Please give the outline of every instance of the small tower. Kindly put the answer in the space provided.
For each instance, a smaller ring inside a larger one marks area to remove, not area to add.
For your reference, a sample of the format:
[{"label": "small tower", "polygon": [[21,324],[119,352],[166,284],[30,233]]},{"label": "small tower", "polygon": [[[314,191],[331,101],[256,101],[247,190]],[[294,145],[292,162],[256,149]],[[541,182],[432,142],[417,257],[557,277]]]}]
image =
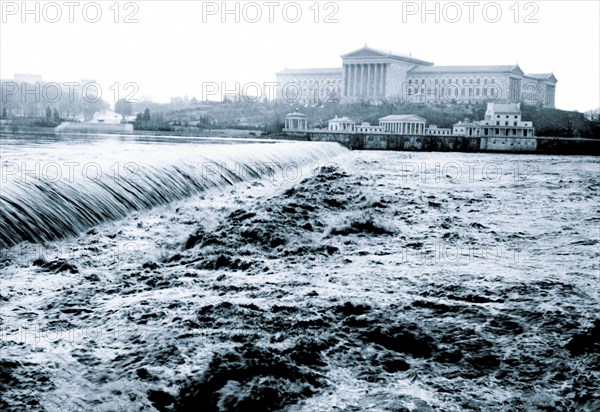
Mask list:
[{"label": "small tower", "polygon": [[305,115],[301,113],[296,108],[295,112],[287,114],[285,121],[285,126],[284,131],[297,132],[304,132],[308,130],[308,125],[307,120]]}]

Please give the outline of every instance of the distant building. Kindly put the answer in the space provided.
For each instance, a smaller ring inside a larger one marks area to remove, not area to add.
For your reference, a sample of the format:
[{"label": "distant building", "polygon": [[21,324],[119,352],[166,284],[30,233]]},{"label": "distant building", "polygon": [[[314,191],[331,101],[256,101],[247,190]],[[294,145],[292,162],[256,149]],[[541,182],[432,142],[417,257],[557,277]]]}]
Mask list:
[{"label": "distant building", "polygon": [[289,102],[296,102],[300,104],[311,104],[315,103],[339,101],[340,97],[340,91],[342,87],[342,68],[327,68],[325,69],[285,69],[277,74],[277,97],[285,100]]},{"label": "distant building", "polygon": [[339,118],[337,116],[333,119],[329,120],[328,125],[328,131],[354,133],[355,131],[355,121],[347,117],[343,117]]},{"label": "distant building", "polygon": [[285,124],[284,131],[298,131],[303,132],[308,130],[308,124],[306,116],[296,110],[296,111],[287,115],[285,119]]},{"label": "distant building", "polygon": [[552,73],[536,74],[525,74],[518,65],[484,66],[434,66],[433,63],[405,55],[377,50],[366,46],[355,51],[342,55],[342,68],[318,69],[287,69],[277,74],[278,87],[277,98],[304,104],[315,104],[330,101],[379,103],[383,101],[399,101],[433,103],[448,103],[457,102],[468,103],[483,102],[540,104],[545,107],[554,107],[557,78]]},{"label": "distant building", "polygon": [[534,137],[535,131],[532,121],[521,121],[521,115],[520,104],[498,104],[490,103],[487,108],[484,120],[478,122],[482,129],[481,136],[486,137]]},{"label": "distant building", "polygon": [[440,128],[439,129],[437,125],[431,125],[425,130],[425,134],[427,135],[444,136],[448,136],[452,135],[453,130],[449,128]]},{"label": "distant building", "polygon": [[457,123],[453,125],[452,134],[453,136],[474,137],[479,137],[481,130],[481,126],[476,122],[472,122],[467,119]]},{"label": "distant building", "polygon": [[371,125],[370,123],[366,122],[362,122],[361,125],[357,125],[356,128],[356,132],[359,133],[379,134],[384,133],[384,129],[383,126],[379,126]]},{"label": "distant building", "polygon": [[407,135],[421,135],[425,134],[425,129],[426,119],[416,115],[390,115],[379,119],[379,124],[383,129],[383,133],[389,133]]},{"label": "distant building", "polygon": [[42,83],[42,77],[41,75],[33,74],[23,74],[15,73],[14,76],[14,81],[17,83],[35,84]]}]

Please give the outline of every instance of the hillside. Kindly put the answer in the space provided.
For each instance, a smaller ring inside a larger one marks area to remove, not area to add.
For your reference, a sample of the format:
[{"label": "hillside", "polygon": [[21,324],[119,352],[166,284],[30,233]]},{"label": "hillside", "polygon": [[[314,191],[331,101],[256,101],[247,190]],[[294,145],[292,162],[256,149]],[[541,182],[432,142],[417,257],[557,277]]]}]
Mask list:
[{"label": "hillside", "polygon": [[[357,122],[367,122],[378,125],[378,119],[390,114],[415,114],[426,119],[428,125],[434,124],[440,127],[450,127],[457,122],[467,118],[474,120],[482,120],[486,109],[486,103],[470,104],[438,104],[386,103],[379,105],[371,105],[366,103],[348,104],[325,104],[318,107],[300,107],[280,102],[265,102],[251,103],[243,102],[198,102],[173,110],[167,105],[153,104],[150,109],[153,113],[157,111],[164,124],[207,129],[237,128],[259,130],[269,133],[281,131],[286,114],[297,109],[308,117],[310,127],[326,129],[328,120],[336,116],[349,116]],[[583,113],[522,105],[523,120],[533,121],[538,136],[572,137],[587,137],[600,138],[600,122],[587,120]]]}]

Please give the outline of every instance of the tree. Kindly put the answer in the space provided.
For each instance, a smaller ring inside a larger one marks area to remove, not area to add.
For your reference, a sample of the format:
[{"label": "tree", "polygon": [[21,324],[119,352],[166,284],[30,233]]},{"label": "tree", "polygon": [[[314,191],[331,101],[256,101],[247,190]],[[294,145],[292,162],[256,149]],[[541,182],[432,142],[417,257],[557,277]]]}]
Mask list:
[{"label": "tree", "polygon": [[146,123],[146,125],[151,121],[151,117],[150,112],[148,108],[146,108],[143,115],[142,119],[145,125]]},{"label": "tree", "polygon": [[142,123],[143,119],[142,114],[138,112],[136,116],[136,118],[134,122],[134,129],[138,130],[142,128]]},{"label": "tree", "polygon": [[52,115],[52,111],[50,107],[48,106],[47,105],[46,112],[46,120],[49,121],[51,120]]},{"label": "tree", "polygon": [[119,99],[115,104],[115,112],[122,115],[122,117],[124,120],[126,116],[129,116],[133,114],[133,105],[125,99]]},{"label": "tree", "polygon": [[3,107],[2,110],[1,118],[4,119],[8,118],[7,117],[7,112],[6,107]]},{"label": "tree", "polygon": [[57,109],[55,108],[54,107],[53,116],[53,121],[56,123],[60,123],[60,115]]}]

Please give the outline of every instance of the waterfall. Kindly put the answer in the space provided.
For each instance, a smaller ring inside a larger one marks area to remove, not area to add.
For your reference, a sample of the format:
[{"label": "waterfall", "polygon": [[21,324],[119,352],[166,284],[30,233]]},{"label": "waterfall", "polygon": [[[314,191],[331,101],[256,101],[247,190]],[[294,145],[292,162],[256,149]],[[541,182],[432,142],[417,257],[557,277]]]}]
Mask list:
[{"label": "waterfall", "polygon": [[83,231],[101,223],[121,219],[131,212],[145,210],[195,195],[207,189],[230,186],[238,182],[263,178],[279,173],[296,177],[301,166],[316,164],[321,166],[347,150],[336,143],[304,142],[237,144],[174,144],[168,145],[118,142],[109,149],[102,145],[71,145],[63,144],[53,147],[18,148],[3,150],[0,190],[0,248],[10,247],[25,241],[37,243],[78,235]]}]

